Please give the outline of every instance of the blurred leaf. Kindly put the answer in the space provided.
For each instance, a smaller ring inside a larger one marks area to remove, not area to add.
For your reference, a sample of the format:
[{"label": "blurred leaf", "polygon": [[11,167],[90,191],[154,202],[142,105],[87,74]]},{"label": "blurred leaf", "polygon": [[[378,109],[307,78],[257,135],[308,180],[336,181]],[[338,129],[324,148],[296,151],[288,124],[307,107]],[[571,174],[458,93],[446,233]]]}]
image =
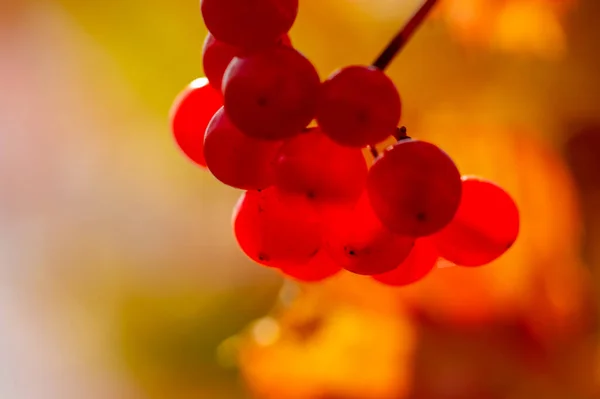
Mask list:
[{"label": "blurred leaf", "polygon": [[169,2],[150,2],[139,0],[130,0],[126,1],[110,0],[100,3],[74,0],[58,0],[89,35],[109,52],[119,63],[126,77],[139,94],[139,98],[156,113],[166,116],[169,108],[175,96],[188,82],[202,74],[201,53],[205,30],[201,17],[198,1],[180,0]]},{"label": "blurred leaf", "polygon": [[217,348],[222,341],[241,329],[253,319],[266,312],[272,305],[278,286],[252,286],[238,288],[234,291],[207,292],[193,287],[176,285],[167,289],[154,290],[137,288],[125,295],[120,304],[117,323],[119,344],[126,366],[139,381],[151,391],[165,387],[192,387],[225,386],[232,385],[232,378],[236,377],[236,371],[222,369],[217,362]]}]

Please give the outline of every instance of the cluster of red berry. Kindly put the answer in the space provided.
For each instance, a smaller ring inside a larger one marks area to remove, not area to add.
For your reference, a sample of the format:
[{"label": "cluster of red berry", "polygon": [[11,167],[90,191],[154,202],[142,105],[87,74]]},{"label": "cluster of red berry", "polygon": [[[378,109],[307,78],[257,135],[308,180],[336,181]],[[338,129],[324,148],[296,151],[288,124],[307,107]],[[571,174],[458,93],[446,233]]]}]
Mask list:
[{"label": "cluster of red berry", "polygon": [[[245,191],[234,210],[233,221],[235,235],[242,250],[257,263],[278,269],[287,275],[302,281],[320,281],[344,269],[395,286],[406,285],[421,279],[432,269],[440,257],[461,266],[479,266],[489,263],[504,253],[516,240],[519,228],[519,215],[515,203],[505,191],[492,183],[475,178],[463,177],[449,156],[434,144],[409,138],[404,128],[398,128],[401,116],[401,100],[396,87],[383,70],[426,12],[420,10],[373,66],[351,66],[339,70],[322,83],[312,63],[293,47],[287,35],[298,13],[298,0],[202,0],[201,9],[209,34],[204,44],[203,61],[206,76],[191,83],[176,100],[172,112],[172,125],[177,144],[194,162],[208,169],[220,182]],[[379,155],[373,146],[392,136],[397,137],[397,143]],[[375,157],[373,165],[368,168],[364,148],[369,148]]]}]

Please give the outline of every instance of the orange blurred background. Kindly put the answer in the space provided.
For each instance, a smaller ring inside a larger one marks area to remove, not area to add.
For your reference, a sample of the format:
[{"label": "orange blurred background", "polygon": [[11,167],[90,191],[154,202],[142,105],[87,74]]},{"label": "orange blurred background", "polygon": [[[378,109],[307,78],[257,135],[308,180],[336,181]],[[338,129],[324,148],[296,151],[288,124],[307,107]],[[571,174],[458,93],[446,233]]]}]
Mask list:
[{"label": "orange blurred background", "polygon": [[[412,135],[438,143],[454,158],[464,174],[477,174],[496,181],[514,196],[522,211],[522,235],[513,249],[497,262],[481,269],[438,268],[422,282],[404,289],[390,289],[344,274],[319,285],[299,286],[249,262],[238,249],[230,229],[230,214],[239,194],[190,164],[176,149],[169,132],[168,112],[175,95],[191,80],[201,75],[201,46],[206,33],[196,0],[176,0],[171,2],[47,0],[3,0],[0,4],[0,342],[0,397],[10,399],[189,399],[402,399],[539,398],[583,399],[600,397],[596,332],[600,287],[600,102],[600,3],[594,0],[444,0],[389,70],[405,102],[403,121]],[[300,15],[291,35],[295,45],[314,62],[322,78],[343,65],[370,63],[419,4],[419,0],[300,0]]]}]

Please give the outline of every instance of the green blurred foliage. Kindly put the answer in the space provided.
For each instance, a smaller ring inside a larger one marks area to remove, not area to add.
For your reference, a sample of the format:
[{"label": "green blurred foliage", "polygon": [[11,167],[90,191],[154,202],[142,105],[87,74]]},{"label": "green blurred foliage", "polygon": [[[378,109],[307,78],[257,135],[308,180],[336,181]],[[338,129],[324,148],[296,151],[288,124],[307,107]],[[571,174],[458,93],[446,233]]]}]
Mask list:
[{"label": "green blurred foliage", "polygon": [[224,367],[218,362],[217,349],[223,340],[241,330],[252,320],[269,311],[275,299],[279,285],[238,287],[235,291],[228,290],[207,292],[194,285],[177,285],[169,287],[131,287],[130,291],[124,293],[117,305],[117,348],[121,354],[126,369],[152,397],[163,398],[167,392],[179,391],[183,398],[200,390],[218,392],[220,398],[242,398],[244,393],[236,369]]},{"label": "green blurred foliage", "polygon": [[166,115],[176,93],[195,77],[202,75],[201,56],[201,48],[206,31],[200,16],[198,1],[176,0],[169,2],[152,2],[137,0],[108,0],[101,3],[75,0],[58,0],[88,34],[105,48],[118,62],[124,75],[150,109],[159,115]]}]

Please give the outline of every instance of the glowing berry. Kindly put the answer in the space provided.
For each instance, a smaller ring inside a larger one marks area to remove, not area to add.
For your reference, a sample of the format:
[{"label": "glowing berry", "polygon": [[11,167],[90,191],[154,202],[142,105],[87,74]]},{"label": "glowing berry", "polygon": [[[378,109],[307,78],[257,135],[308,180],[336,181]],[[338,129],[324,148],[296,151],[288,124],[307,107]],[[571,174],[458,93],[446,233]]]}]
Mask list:
[{"label": "glowing berry", "polygon": [[206,163],[204,156],[203,142],[206,129],[210,121],[217,110],[223,106],[223,100],[221,94],[208,84],[207,78],[199,78],[190,83],[178,96],[173,103],[170,113],[171,128],[176,142],[181,151],[191,160],[199,166],[206,167]]},{"label": "glowing berry", "polygon": [[286,192],[300,194],[318,203],[352,203],[356,202],[364,190],[368,171],[366,161],[361,150],[341,146],[330,139],[317,128],[287,140],[280,150],[275,163],[276,183],[277,187]]},{"label": "glowing berry", "polygon": [[218,90],[221,90],[223,75],[230,63],[239,53],[239,49],[236,47],[220,41],[216,40],[213,35],[209,33],[205,40],[203,48],[202,60],[204,72],[212,86]]},{"label": "glowing berry", "polygon": [[223,89],[226,112],[233,123],[246,134],[253,137],[272,140],[288,138],[300,133],[314,118],[320,83],[319,77],[314,67],[307,59],[294,49],[284,46],[275,46],[269,49],[244,58],[235,58],[229,66],[223,79]]},{"label": "glowing berry", "polygon": [[[214,38],[212,34],[208,33],[204,42],[202,60],[204,72],[209,81],[212,86],[221,91],[223,76],[227,68],[233,59],[237,56],[249,55],[251,52],[247,54],[244,50],[220,41]],[[291,41],[288,35],[284,35],[278,44],[282,45],[291,46]]]},{"label": "glowing berry", "polygon": [[222,107],[215,115],[207,128],[204,143],[204,152],[207,166],[213,175],[223,183],[232,187],[246,190],[267,188],[274,183],[275,177],[273,166],[273,161],[281,145],[281,142],[260,140],[242,134],[228,119]]},{"label": "glowing berry", "polygon": [[234,232],[239,245],[246,255],[258,263],[266,266],[282,268],[288,266],[308,263],[321,250],[322,240],[322,226],[319,217],[306,199],[296,196],[283,199],[274,188],[260,191],[249,191],[243,194],[234,211],[233,218]]},{"label": "glowing berry", "polygon": [[374,67],[358,66],[350,66],[335,73],[323,84],[316,116],[319,125],[327,135],[340,144],[353,147],[362,147],[380,142],[394,134],[401,117],[401,102],[399,94],[393,82],[380,70]]},{"label": "glowing berry", "polygon": [[383,274],[373,276],[374,279],[384,284],[392,286],[406,286],[421,280],[429,274],[437,263],[439,256],[432,242],[426,238],[416,240],[415,244],[408,257],[393,270]]},{"label": "glowing berry", "polygon": [[290,47],[293,47],[293,42],[292,44],[291,38],[289,34],[286,34],[282,36],[279,41],[279,44]]},{"label": "glowing berry", "polygon": [[319,282],[334,276],[341,272],[342,268],[333,260],[331,258],[326,251],[321,250],[305,264],[295,264],[283,267],[281,271],[284,275],[300,282]]},{"label": "glowing berry", "polygon": [[242,48],[260,48],[276,43],[279,38],[289,31],[295,21],[298,11],[298,0],[201,0],[201,9],[205,24],[214,37],[223,42]]},{"label": "glowing berry", "polygon": [[397,234],[415,237],[420,237],[430,235],[442,229],[453,219],[460,202],[462,186],[459,170],[449,156],[436,146],[426,142],[414,140],[407,140],[398,143],[386,151],[374,164],[368,173],[367,188],[373,209],[382,223]]},{"label": "glowing berry", "polygon": [[455,264],[463,266],[481,266],[489,263],[501,256],[513,245],[517,238],[519,231],[519,212],[516,204],[509,194],[500,187],[491,182],[472,177],[465,177],[463,181],[462,199],[457,212],[451,223],[433,237],[435,243],[441,256]]},{"label": "glowing berry", "polygon": [[371,209],[368,198],[364,194],[352,210],[342,211],[329,220],[325,237],[326,248],[334,261],[347,270],[354,273],[364,275],[372,275],[384,273],[397,267],[409,254],[414,244],[414,238],[396,235],[383,226]]}]

